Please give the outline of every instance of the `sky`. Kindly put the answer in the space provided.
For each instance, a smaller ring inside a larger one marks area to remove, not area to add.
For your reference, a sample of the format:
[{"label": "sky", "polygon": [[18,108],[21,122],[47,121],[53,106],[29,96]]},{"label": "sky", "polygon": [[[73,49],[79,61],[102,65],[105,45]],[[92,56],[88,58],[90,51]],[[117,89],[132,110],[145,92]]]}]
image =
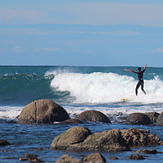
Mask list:
[{"label": "sky", "polygon": [[145,63],[152,67],[163,67],[163,1],[161,0],[154,1],[154,0],[74,0],[7,0],[0,0],[0,65],[49,65],[94,66],[143,66]]}]

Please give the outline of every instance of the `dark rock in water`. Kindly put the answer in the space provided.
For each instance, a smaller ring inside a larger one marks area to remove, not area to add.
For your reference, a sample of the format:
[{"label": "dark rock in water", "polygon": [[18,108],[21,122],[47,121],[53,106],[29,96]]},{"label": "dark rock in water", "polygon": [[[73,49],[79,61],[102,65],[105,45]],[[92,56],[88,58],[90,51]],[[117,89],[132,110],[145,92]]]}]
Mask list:
[{"label": "dark rock in water", "polygon": [[135,152],[139,153],[150,154],[157,154],[158,153],[157,150],[153,149],[149,150],[143,149],[145,150],[138,150]]},{"label": "dark rock in water", "polygon": [[7,141],[7,140],[0,140],[0,146],[12,145]]},{"label": "dark rock in water", "polygon": [[145,159],[144,156],[136,154],[131,154],[133,155],[129,156],[129,159],[134,160],[141,160]]},{"label": "dark rock in water", "polygon": [[19,161],[23,161],[36,162],[44,162],[36,157],[38,157],[38,156],[34,154],[28,154],[24,156],[19,158]]},{"label": "dark rock in water", "polygon": [[147,125],[152,124],[152,122],[148,116],[142,113],[133,113],[129,115],[128,114],[127,121],[129,124],[140,125]]},{"label": "dark rock in water", "polygon": [[63,155],[63,156],[59,158],[56,162],[57,163],[80,163],[80,161],[68,155]]},{"label": "dark rock in water", "polygon": [[78,115],[76,118],[82,121],[87,121],[96,122],[111,123],[110,119],[104,114],[98,111],[92,110],[88,110],[90,111],[85,111]]},{"label": "dark rock in water", "polygon": [[106,161],[106,160],[102,154],[98,153],[93,153],[87,156],[83,157],[81,161],[85,163],[105,163]]},{"label": "dark rock in water", "polygon": [[118,158],[113,156],[109,158],[112,160],[118,160]]},{"label": "dark rock in water", "polygon": [[131,147],[140,147],[149,146],[158,145],[162,145],[162,141],[160,141],[160,138],[155,135],[151,134],[150,135],[148,130],[139,129],[135,128],[130,128],[132,129],[122,130],[121,130],[123,138],[125,139],[127,145]]},{"label": "dark rock in water", "polygon": [[25,106],[18,117],[18,123],[26,124],[41,123],[43,124],[52,123],[55,121],[60,122],[71,118],[69,116],[68,114],[65,109],[64,109],[59,105],[54,102],[54,101],[46,99],[40,99],[42,100],[37,100]]},{"label": "dark rock in water", "polygon": [[124,151],[129,149],[125,143],[125,141],[123,138],[119,129],[115,129],[113,130],[107,131],[91,134],[91,132],[89,129],[82,127],[73,127],[69,129],[64,133],[56,137],[53,141],[51,145],[51,149],[63,150],[80,151]]},{"label": "dark rock in water", "polygon": [[153,123],[155,123],[157,119],[160,114],[156,112],[146,112],[148,113],[143,113],[148,116]]},{"label": "dark rock in water", "polygon": [[69,119],[67,120],[66,120],[60,123],[61,124],[83,124],[83,122],[77,119]]},{"label": "dark rock in water", "polygon": [[162,145],[162,141],[156,136],[151,134],[150,135],[148,130],[138,129],[133,128],[126,130],[122,130],[116,129],[100,132],[94,133],[92,134],[90,130],[88,128],[82,127],[72,127],[65,132],[58,136],[54,138],[54,139],[51,145],[51,149],[60,150],[81,151],[125,151],[131,149],[129,148],[134,148],[147,146]]},{"label": "dark rock in water", "polygon": [[163,112],[161,112],[161,113],[158,117],[156,121],[157,124],[162,126],[163,124]]}]

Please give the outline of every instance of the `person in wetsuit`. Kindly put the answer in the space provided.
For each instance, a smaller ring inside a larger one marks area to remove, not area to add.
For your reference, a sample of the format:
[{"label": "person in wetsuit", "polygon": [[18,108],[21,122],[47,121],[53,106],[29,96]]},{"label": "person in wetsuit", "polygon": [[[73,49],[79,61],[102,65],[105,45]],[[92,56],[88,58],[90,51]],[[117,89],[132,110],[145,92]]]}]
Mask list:
[{"label": "person in wetsuit", "polygon": [[137,74],[138,76],[138,80],[139,80],[136,86],[135,92],[137,96],[138,94],[138,89],[141,85],[141,89],[144,93],[145,95],[146,93],[144,90],[144,86],[143,73],[145,72],[147,65],[147,63],[144,67],[144,71],[143,69],[142,71],[140,67],[138,67],[138,71],[128,70],[130,69],[124,69],[125,71],[129,71]]}]

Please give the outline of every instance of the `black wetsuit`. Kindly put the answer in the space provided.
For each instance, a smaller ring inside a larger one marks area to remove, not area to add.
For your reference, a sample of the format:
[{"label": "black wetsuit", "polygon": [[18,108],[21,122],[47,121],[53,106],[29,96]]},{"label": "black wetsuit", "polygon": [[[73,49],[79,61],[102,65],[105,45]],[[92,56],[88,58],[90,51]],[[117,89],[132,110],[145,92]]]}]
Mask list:
[{"label": "black wetsuit", "polygon": [[135,72],[138,76],[139,81],[138,81],[135,91],[137,96],[138,92],[138,88],[141,86],[142,91],[146,94],[145,90],[144,92],[144,87],[143,74],[145,70],[144,68],[144,70],[136,72],[134,70],[134,74]]}]

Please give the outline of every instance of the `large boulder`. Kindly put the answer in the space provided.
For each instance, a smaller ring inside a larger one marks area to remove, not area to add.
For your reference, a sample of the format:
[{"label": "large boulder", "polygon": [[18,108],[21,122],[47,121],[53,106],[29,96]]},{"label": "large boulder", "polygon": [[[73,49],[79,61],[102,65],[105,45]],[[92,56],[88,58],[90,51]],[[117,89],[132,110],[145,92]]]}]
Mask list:
[{"label": "large boulder", "polygon": [[158,117],[156,121],[157,124],[163,126],[163,112],[161,112],[161,113]]},{"label": "large boulder", "polygon": [[52,143],[51,146],[52,149],[56,149],[63,150],[63,149],[65,150],[70,148],[76,144],[77,144],[84,141],[85,140],[87,136],[91,134],[91,132],[88,128],[77,126],[79,127],[73,127],[69,129],[64,133],[63,133],[55,138]]},{"label": "large boulder", "polygon": [[86,128],[82,127],[72,127],[64,133],[56,137],[53,141],[51,145],[51,149],[60,150],[82,151],[121,151],[128,150],[128,147],[127,147],[119,129],[116,129],[108,131],[100,132],[92,134],[90,130]]},{"label": "large boulder", "polygon": [[51,149],[59,150],[80,151],[104,151],[108,152],[115,151],[123,151],[128,150],[131,148],[143,147],[148,146],[162,145],[163,144],[157,136],[151,134],[150,135],[148,130],[138,129],[133,128],[126,130],[113,129],[111,130],[100,132],[95,133],[91,134],[91,132],[88,128],[80,127],[72,127],[65,132],[55,138],[51,144]]},{"label": "large boulder", "polygon": [[78,115],[76,118],[82,121],[87,121],[96,122],[111,123],[110,119],[104,114],[102,112],[93,110],[87,110],[89,111],[85,111]]},{"label": "large boulder", "polygon": [[69,115],[68,114],[65,109],[64,109],[59,105],[54,102],[54,101],[46,99],[40,99],[42,100],[37,100],[25,106],[18,117],[18,123],[28,124],[39,123],[53,123],[54,121],[59,122],[69,119],[70,119]]},{"label": "large boulder", "polygon": [[127,123],[137,125],[147,125],[152,124],[152,122],[148,116],[142,113],[131,113],[133,114],[129,114],[127,118]]}]

